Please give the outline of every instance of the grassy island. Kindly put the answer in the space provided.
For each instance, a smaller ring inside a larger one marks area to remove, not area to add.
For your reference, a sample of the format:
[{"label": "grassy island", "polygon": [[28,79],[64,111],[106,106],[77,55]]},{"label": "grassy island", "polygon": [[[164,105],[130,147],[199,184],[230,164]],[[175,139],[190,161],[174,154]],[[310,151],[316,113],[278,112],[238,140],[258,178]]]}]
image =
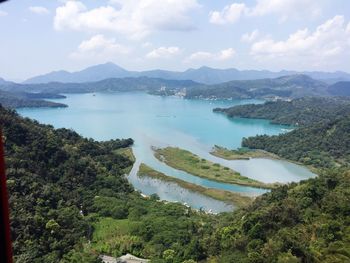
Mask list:
[{"label": "grassy island", "polygon": [[157,159],[176,169],[184,171],[197,176],[220,182],[229,183],[248,186],[262,188],[270,189],[275,187],[275,184],[266,184],[250,178],[243,176],[239,173],[229,168],[202,158],[186,150],[181,149],[176,147],[167,147],[162,149],[154,148],[155,156]]},{"label": "grassy island", "polygon": [[253,150],[245,148],[240,148],[237,150],[230,150],[226,148],[216,145],[215,145],[210,153],[215,156],[221,158],[228,160],[248,160],[251,158],[265,158],[276,159],[280,159],[277,155],[263,150]]},{"label": "grassy island", "polygon": [[231,203],[235,206],[242,207],[246,206],[252,202],[253,198],[248,196],[240,195],[240,194],[228,191],[211,188],[207,188],[202,186],[187,182],[180,179],[168,176],[162,173],[157,171],[150,167],[142,163],[140,166],[138,173],[139,176],[147,176],[158,179],[164,181],[171,182],[175,183],[181,187],[210,197],[219,200],[226,202]]}]

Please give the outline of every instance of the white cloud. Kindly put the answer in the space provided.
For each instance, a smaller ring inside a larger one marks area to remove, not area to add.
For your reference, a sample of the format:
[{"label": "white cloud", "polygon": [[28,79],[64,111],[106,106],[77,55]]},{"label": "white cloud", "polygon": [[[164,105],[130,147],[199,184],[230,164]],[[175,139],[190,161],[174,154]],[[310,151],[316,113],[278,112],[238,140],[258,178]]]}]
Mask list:
[{"label": "white cloud", "polygon": [[42,15],[49,14],[50,12],[47,8],[40,6],[30,6],[29,9],[31,12],[37,14]]},{"label": "white cloud", "polygon": [[144,42],[141,46],[144,48],[150,48],[154,45],[152,43],[147,41],[148,42]]},{"label": "white cloud", "polygon": [[320,15],[321,11],[320,5],[320,1],[314,0],[256,0],[256,4],[250,7],[243,3],[233,3],[224,7],[221,11],[210,11],[210,22],[216,24],[232,24],[238,21],[241,17],[246,16],[246,17],[253,16],[263,16],[273,14],[280,16],[280,21],[284,21],[292,17],[296,18],[308,16],[314,17]]},{"label": "white cloud", "polygon": [[223,61],[231,59],[236,53],[234,49],[233,48],[229,48],[220,51],[216,53],[213,53],[204,51],[200,51],[193,53],[187,58],[186,58],[185,62],[190,63],[194,62],[211,61],[209,60]]},{"label": "white cloud", "polygon": [[9,14],[7,12],[0,10],[0,17],[6,16]]},{"label": "white cloud", "polygon": [[217,58],[219,60],[227,60],[233,57],[236,53],[234,49],[232,48],[227,48],[229,49],[222,50],[218,53]]},{"label": "white cloud", "polygon": [[181,52],[180,48],[175,46],[170,46],[172,47],[160,47],[156,49],[153,50],[147,54],[146,53],[146,58],[156,59],[159,58],[170,58],[174,56],[179,54]]},{"label": "white cloud", "polygon": [[335,63],[343,61],[345,54],[349,55],[350,41],[350,30],[346,26],[343,16],[338,15],[318,26],[314,32],[310,32],[307,28],[298,31],[292,34],[284,41],[276,41],[270,38],[263,39],[252,44],[251,49],[251,53],[256,59],[265,61],[270,59],[277,63],[283,62],[298,66],[302,60],[303,64],[316,67],[325,65],[328,63]]},{"label": "white cloud", "polygon": [[262,16],[270,14],[278,14],[282,19],[286,19],[289,17],[293,16],[306,15],[311,16],[309,15],[315,16],[319,15],[321,11],[320,6],[320,1],[312,0],[257,0],[257,4],[248,11],[249,15],[258,16]]},{"label": "white cloud", "polygon": [[206,60],[213,59],[213,54],[209,52],[199,51],[194,53],[193,53],[187,58],[187,62],[197,61],[201,61]]},{"label": "white cloud", "polygon": [[54,20],[54,26],[56,30],[65,30],[63,29],[86,31],[109,31],[121,33],[128,35],[133,38],[141,38],[156,30],[179,30],[181,31],[190,30],[194,28],[188,12],[199,7],[197,0],[164,0],[160,1],[156,0],[131,0],[127,1],[119,0],[113,0],[113,5],[108,5],[95,8],[89,10],[81,1],[76,1],[68,0],[64,5],[57,8]]},{"label": "white cloud", "polygon": [[116,56],[129,54],[130,49],[116,42],[115,38],[107,38],[99,33],[98,35],[92,36],[90,39],[82,41],[77,50],[70,55],[71,58],[86,59],[95,59],[93,58],[101,59],[105,59],[109,60]]},{"label": "white cloud", "polygon": [[240,18],[244,13],[246,9],[246,8],[245,4],[241,3],[234,3],[232,4],[224,7],[222,11],[214,11],[210,13],[210,22],[214,24],[221,24],[234,23],[240,19]]},{"label": "white cloud", "polygon": [[250,43],[257,39],[259,35],[259,31],[257,30],[252,31],[251,33],[247,33],[242,35],[241,40],[243,42]]}]

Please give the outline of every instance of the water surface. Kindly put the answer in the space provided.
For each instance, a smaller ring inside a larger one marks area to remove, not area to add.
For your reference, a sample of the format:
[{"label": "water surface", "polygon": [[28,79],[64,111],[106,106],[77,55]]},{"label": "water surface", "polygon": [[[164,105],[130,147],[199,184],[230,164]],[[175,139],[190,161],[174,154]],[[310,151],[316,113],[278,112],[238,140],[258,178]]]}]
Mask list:
[{"label": "water surface", "polygon": [[216,212],[231,210],[233,207],[219,201],[179,188],[176,184],[163,182],[150,178],[140,178],[136,175],[138,166],[142,162],[170,176],[178,177],[183,180],[203,186],[233,191],[251,195],[260,195],[266,190],[216,182],[194,176],[172,168],[158,161],[153,155],[151,146],[163,147],[168,146],[177,146],[188,150],[202,157],[229,167],[238,171],[243,175],[268,183],[297,181],[314,176],[310,171],[303,167],[281,160],[259,159],[228,161],[208,154],[215,144],[233,149],[240,146],[242,138],[259,134],[265,134],[272,135],[284,132],[287,126],[274,125],[265,120],[239,119],[230,119],[221,114],[213,113],[212,109],[216,107],[228,107],[234,105],[249,103],[259,103],[263,101],[253,100],[221,101],[189,100],[173,97],[162,97],[154,96],[143,93],[99,93],[95,94],[68,94],[67,98],[59,101],[70,106],[67,108],[51,108],[22,109],[18,110],[20,114],[57,127],[71,128],[84,136],[91,137],[97,140],[105,140],[117,138],[132,138],[136,141],[133,148],[137,161],[129,177],[130,182],[139,190],[146,194],[157,193],[162,199],[187,203],[196,208],[211,209]]}]

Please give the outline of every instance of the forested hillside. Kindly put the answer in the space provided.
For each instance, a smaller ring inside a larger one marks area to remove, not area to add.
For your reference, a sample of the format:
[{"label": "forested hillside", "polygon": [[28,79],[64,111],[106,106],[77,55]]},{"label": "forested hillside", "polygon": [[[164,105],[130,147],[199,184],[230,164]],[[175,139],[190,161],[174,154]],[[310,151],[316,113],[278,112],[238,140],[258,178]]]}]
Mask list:
[{"label": "forested hillside", "polygon": [[221,220],[224,225],[218,227],[214,236],[208,240],[209,250],[220,255],[214,262],[257,263],[283,263],[312,262],[333,263],[350,262],[350,223],[349,219],[350,213],[350,173],[348,169],[333,169],[323,173],[316,178],[286,186],[282,186],[260,197],[248,208],[239,210]]},{"label": "forested hillside", "polygon": [[263,104],[253,104],[236,106],[226,109],[213,109],[217,112],[222,112],[226,114],[230,117],[256,118],[267,119],[274,123],[301,126],[290,132],[275,136],[260,135],[243,139],[242,146],[257,149],[261,149],[278,155],[281,157],[316,167],[331,167],[338,163],[342,164],[350,162],[350,99],[339,97],[334,97],[320,98],[311,97],[305,98],[295,99],[291,101],[285,101],[267,102]]},{"label": "forested hillside", "polygon": [[296,161],[317,167],[330,167],[334,166],[336,162],[341,163],[350,163],[350,115],[345,115],[334,120],[323,123],[321,122],[311,125],[299,128],[285,134],[274,136],[260,135],[243,139],[242,146],[257,149],[262,149],[276,154],[287,159]]},{"label": "forested hillside", "polygon": [[[14,112],[0,107],[0,122],[4,131],[8,184],[10,198],[11,224],[15,258],[15,262],[98,262],[98,255],[103,253],[115,256],[120,256],[126,253],[132,253],[138,256],[163,260],[166,254],[180,262],[186,259],[202,259],[206,257],[206,253],[198,248],[200,238],[211,231],[210,224],[205,223],[212,217],[194,211],[179,204],[158,202],[156,197],[144,199],[130,186],[124,175],[131,167],[132,161],[119,153],[121,149],[129,146],[133,143],[132,139],[101,142],[83,138],[73,131],[65,129],[55,129],[47,125],[41,125],[34,121],[21,118]],[[122,226],[122,231],[118,227]]]},{"label": "forested hillside", "polygon": [[187,98],[231,99],[262,98],[280,97],[287,98],[297,98],[307,96],[324,96],[328,95],[326,88],[328,85],[322,82],[301,74],[299,75],[293,75],[270,79],[242,80],[231,81],[209,86],[205,86],[189,90],[186,95]]},{"label": "forested hillside", "polygon": [[111,151],[131,145],[133,140],[117,140],[100,143],[82,138],[75,132],[65,129],[56,130],[49,126],[41,125],[35,122],[18,117],[16,113],[0,108],[1,124],[4,130],[7,171],[11,211],[11,223],[14,245],[14,252],[18,262],[55,262],[66,254],[84,237],[88,238],[91,230],[87,221],[82,216],[91,212],[94,196],[113,190],[115,196],[125,195],[133,191],[123,176],[123,169],[132,165],[132,161]]},{"label": "forested hillside", "polygon": [[328,87],[328,92],[333,95],[336,96],[350,96],[350,81],[340,81]]},{"label": "forested hillside", "polygon": [[45,99],[60,98],[64,98],[64,96],[56,94],[35,93],[17,92],[12,92],[4,91],[0,90],[0,104],[5,107],[11,108],[34,107],[67,107],[67,105],[60,103],[53,102],[44,100]]},{"label": "forested hillside", "polygon": [[[350,149],[345,133],[349,131],[349,117],[330,123],[324,133],[318,134],[316,129],[304,127],[289,134],[311,129],[307,139],[321,142],[323,150],[330,153],[335,158],[342,158],[345,165],[341,168],[332,168],[322,171],[319,177],[298,183],[282,186],[260,197],[250,206],[232,213],[225,213],[216,216],[194,211],[180,204],[158,202],[156,195],[145,199],[135,192],[124,177],[133,162],[120,152],[133,143],[132,139],[101,142],[83,138],[71,130],[57,129],[20,117],[14,112],[0,108],[0,120],[5,133],[6,159],[11,211],[11,222],[16,262],[98,262],[98,254],[119,256],[128,252],[160,263],[207,262],[213,263],[230,262],[246,263],[259,262],[324,262],[329,263],[350,261],[350,176],[344,156],[346,149]],[[311,162],[316,165],[317,155],[310,155]],[[298,136],[306,137],[305,133]]]},{"label": "forested hillside", "polygon": [[44,84],[17,84],[2,86],[0,84],[0,89],[5,91],[22,92],[33,92],[56,93],[80,93],[103,92],[115,92],[140,91],[149,92],[158,90],[164,87],[171,89],[179,89],[195,87],[203,85],[189,80],[166,80],[157,78],[139,77],[132,78],[131,76],[126,78],[110,78],[94,82],[74,83],[68,83],[52,82]]},{"label": "forested hillside", "polygon": [[239,117],[248,118],[269,119],[272,123],[304,126],[319,122],[325,122],[336,119],[338,117],[345,116],[350,114],[350,99],[338,97],[304,97],[306,98],[301,98],[290,101],[284,101],[280,100],[275,102],[269,101],[262,104],[254,104],[240,105],[228,108],[218,108],[214,109],[214,112],[222,112],[226,114],[230,117]]}]

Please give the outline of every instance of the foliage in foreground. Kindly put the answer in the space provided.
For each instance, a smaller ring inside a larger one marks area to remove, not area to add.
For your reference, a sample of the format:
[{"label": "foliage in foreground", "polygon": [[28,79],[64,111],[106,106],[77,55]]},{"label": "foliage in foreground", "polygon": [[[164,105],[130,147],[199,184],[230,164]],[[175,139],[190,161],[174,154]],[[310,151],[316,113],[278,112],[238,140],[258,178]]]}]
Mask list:
[{"label": "foliage in foreground", "polygon": [[[132,253],[138,256],[163,260],[163,251],[174,250],[173,259],[179,262],[188,259],[200,260],[206,257],[203,251],[197,249],[199,241],[212,225],[206,223],[211,217],[194,211],[179,204],[158,202],[157,198],[145,199],[135,192],[125,178],[124,173],[130,169],[132,161],[120,154],[122,148],[128,147],[133,143],[132,139],[97,142],[91,139],[85,139],[73,131],[65,129],[56,129],[48,125],[41,125],[34,121],[20,117],[14,112],[0,108],[0,123],[4,130],[9,194],[10,199],[12,235],[16,262],[98,262],[98,254],[103,253],[119,256],[125,253]],[[129,232],[107,231],[117,236],[102,236],[102,240],[98,237],[106,222],[123,222],[130,222],[131,227]],[[92,241],[89,247],[88,240]]]},{"label": "foliage in foreground", "polygon": [[[156,197],[144,199],[134,192],[122,174],[133,163],[128,159],[118,154],[116,150],[130,145],[133,140],[116,140],[101,142],[85,139],[74,132],[64,129],[55,130],[50,126],[40,125],[36,122],[18,117],[15,113],[0,108],[0,119],[5,132],[6,158],[8,169],[8,183],[10,195],[12,230],[14,242],[14,250],[17,262],[98,262],[97,255],[103,253],[117,256],[128,252],[143,257],[151,258],[152,262],[173,263],[206,261],[211,262],[240,262],[244,263],[261,262],[350,262],[350,174],[347,168],[335,168],[329,169],[316,178],[279,187],[260,197],[247,208],[215,216],[211,216],[196,212],[179,204],[158,202]],[[309,141],[314,136],[309,132]]]},{"label": "foliage in foreground", "polygon": [[207,249],[213,249],[213,255],[220,249],[220,255],[216,262],[276,262],[280,263],[289,262],[350,262],[350,171],[345,169],[338,169],[326,172],[316,178],[286,186],[282,186],[258,198],[250,207],[236,211],[226,222],[230,222],[225,226],[217,228],[216,233],[210,240],[211,246]]}]

